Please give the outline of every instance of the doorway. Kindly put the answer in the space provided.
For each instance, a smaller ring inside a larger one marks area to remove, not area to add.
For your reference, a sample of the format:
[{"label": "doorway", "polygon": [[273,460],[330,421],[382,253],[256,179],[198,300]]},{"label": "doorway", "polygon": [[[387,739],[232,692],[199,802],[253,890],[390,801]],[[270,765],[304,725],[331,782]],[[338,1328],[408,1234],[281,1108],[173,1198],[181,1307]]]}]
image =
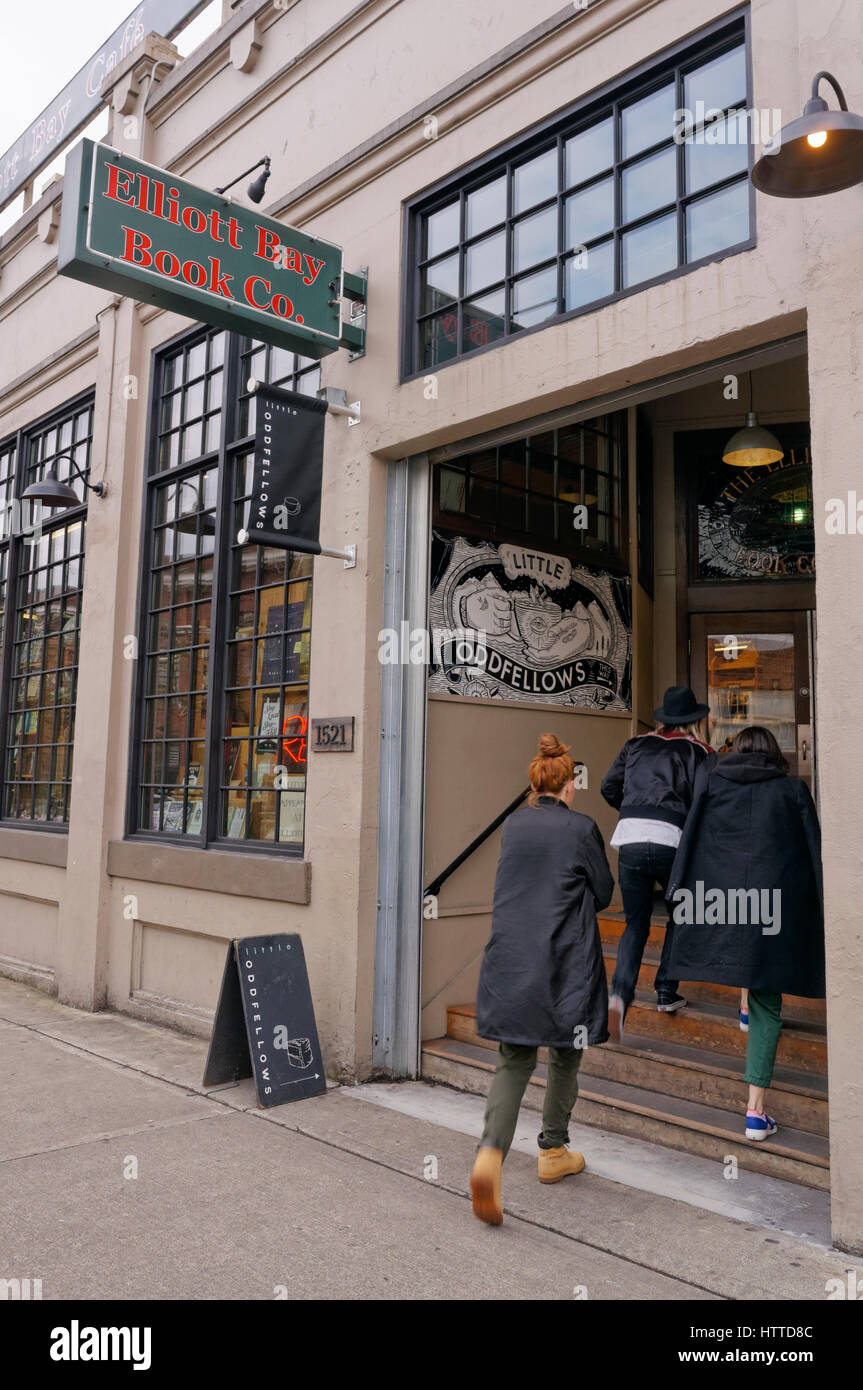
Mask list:
[{"label": "doorway", "polygon": [[815,775],[811,623],[812,613],[805,611],[784,612],[715,612],[690,615],[690,666],[692,686],[699,700],[710,706],[710,741],[717,751],[727,751],[737,731],[749,725],[761,725],[773,733],[793,775],[805,780],[814,796]]}]

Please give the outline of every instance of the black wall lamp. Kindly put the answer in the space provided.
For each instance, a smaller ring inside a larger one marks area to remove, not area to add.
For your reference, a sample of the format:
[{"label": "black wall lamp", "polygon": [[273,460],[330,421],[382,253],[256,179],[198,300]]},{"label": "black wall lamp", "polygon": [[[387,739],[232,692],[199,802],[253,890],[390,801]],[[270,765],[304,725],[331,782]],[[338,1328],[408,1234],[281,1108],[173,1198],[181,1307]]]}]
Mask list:
[{"label": "black wall lamp", "polygon": [[219,194],[223,194],[241,179],[245,177],[263,164],[262,172],[248,185],[247,192],[248,197],[256,204],[260,203],[264,195],[266,183],[270,176],[271,157],[265,156],[223,187],[218,187],[214,191]]},{"label": "black wall lamp", "polygon": [[[69,482],[60,480],[55,471],[50,471],[39,481],[26,488],[22,495],[22,500],[41,503],[46,506],[54,506],[66,509],[83,505],[81,500]],[[54,461],[55,466],[62,458],[71,465],[75,476],[81,480],[85,489],[92,491],[100,497],[105,497],[106,487],[104,482],[93,484],[88,483],[83,473],[69,456],[59,455]]]},{"label": "black wall lamp", "polygon": [[[810,99],[806,102],[802,116],[783,127],[765,147],[751,174],[752,182],[760,191],[773,196],[790,198],[813,197],[843,190],[863,181],[863,118],[849,112],[844,94],[836,79],[829,72],[819,71],[813,79]],[[839,110],[830,110],[825,100],[817,92],[822,79],[833,87],[839,103]]]}]

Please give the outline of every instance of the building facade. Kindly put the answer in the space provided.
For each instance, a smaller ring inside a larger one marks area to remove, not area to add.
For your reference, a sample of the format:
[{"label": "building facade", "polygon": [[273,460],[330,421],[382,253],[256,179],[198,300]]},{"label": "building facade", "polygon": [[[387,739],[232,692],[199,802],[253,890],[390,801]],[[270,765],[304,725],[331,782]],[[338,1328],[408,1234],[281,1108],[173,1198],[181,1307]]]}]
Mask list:
[{"label": "building facade", "polygon": [[[788,1103],[808,1136],[780,1174],[825,1184],[828,1117],[834,1239],[863,1251],[863,1099],[857,1019],[863,1002],[860,819],[863,759],[855,734],[863,633],[863,543],[856,534],[862,239],[859,190],[790,203],[756,194],[748,174],[764,140],[799,113],[818,69],[835,72],[853,110],[863,108],[863,40],[854,0],[818,10],[794,0],[757,0],[730,9],[709,0],[602,0],[576,5],[403,0],[226,0],[221,27],[184,60],[155,38],[125,56],[103,82],[112,144],[210,189],[268,153],[273,159],[264,212],[344,247],[346,269],[368,273],[366,352],[311,359],[56,275],[64,189],[56,177],[0,240],[0,491],[9,508],[49,470],[75,485],[79,505],[45,512],[36,541],[12,521],[0,541],[0,969],[86,1010],[108,1007],[205,1034],[211,1024],[227,940],[250,932],[301,932],[329,1074],[464,1077],[422,1043],[452,1035],[451,1009],[472,1000],[489,918],[497,833],[440,884],[445,869],[521,791],[538,733],[553,727],[584,767],[579,803],[609,838],[614,820],[598,786],[624,738],[648,727],[665,686],[687,680],[711,706],[715,747],[748,722],[768,723],[817,798],[824,843],[829,1000],[788,1027]],[[237,543],[249,506],[255,413],[250,376],[310,394],[343,388],[362,418],[327,418],[321,541],[357,547],[357,566]],[[730,469],[721,448],[751,408],[780,440],[783,458],[766,471]],[[309,717],[355,718],[354,751],[329,758],[309,744]],[[700,1043],[722,1054],[723,1036],[706,1003]]]}]

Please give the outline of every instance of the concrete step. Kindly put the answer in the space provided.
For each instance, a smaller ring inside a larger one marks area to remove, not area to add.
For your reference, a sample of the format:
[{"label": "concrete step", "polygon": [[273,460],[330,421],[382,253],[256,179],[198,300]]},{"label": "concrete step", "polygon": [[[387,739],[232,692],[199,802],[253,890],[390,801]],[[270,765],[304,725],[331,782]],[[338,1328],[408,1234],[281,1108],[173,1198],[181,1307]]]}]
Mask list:
[{"label": "concrete step", "polygon": [[[727,1066],[730,1059],[738,1059],[741,1065],[746,1051],[747,1035],[741,1032],[736,1011],[694,1002],[672,1014],[660,1014],[656,1008],[655,996],[638,993],[627,1014],[624,1043],[628,1034],[645,1041],[653,1048],[657,1042],[692,1049],[710,1056],[720,1066]],[[815,1078],[826,1078],[827,1068],[826,1033],[820,1024],[796,1022],[783,1026],[777,1051],[777,1066],[805,1074],[811,1086]],[[481,1042],[476,1032],[475,1004],[453,1005],[448,1009],[447,1035],[469,1042]]]},{"label": "concrete step", "polygon": [[[710,983],[682,981],[679,990],[690,1001],[711,1004],[717,1004],[736,1013],[739,1008],[739,988]],[[826,1025],[826,1005],[824,1000],[810,999],[786,994],[783,998],[783,1017],[791,1024],[797,1021]],[[655,979],[661,952],[655,944],[646,948],[638,978],[638,989],[648,994],[655,991]],[[616,962],[616,943],[604,943],[603,950],[606,973],[610,988]]]},{"label": "concrete step", "polygon": [[[786,1126],[779,1113],[780,1128],[775,1140],[752,1143],[743,1138],[743,1113],[654,1091],[599,1075],[586,1069],[592,1054],[607,1051],[604,1047],[587,1050],[575,1119],[583,1123],[714,1159],[722,1165],[735,1158],[740,1168],[823,1189],[829,1188],[829,1153],[826,1137]],[[447,1036],[422,1044],[422,1076],[475,1094],[487,1094],[497,1060],[489,1047]],[[546,1080],[546,1066],[540,1060],[525,1095],[524,1105],[535,1110],[542,1110]]]},{"label": "concrete step", "polygon": [[[634,1085],[681,1099],[697,1101],[738,1114],[747,1101],[748,1089],[743,1079],[745,1059],[656,1039],[636,1037],[629,1029],[622,1044],[609,1043],[587,1049],[582,1065],[582,1073]],[[828,1134],[827,1078],[779,1065],[775,1069],[771,1095],[775,1093],[786,1123],[824,1137]],[[497,1052],[497,1043],[478,1037],[472,1005],[450,1009],[448,1016],[449,1036]],[[547,1058],[547,1049],[541,1047],[538,1056],[544,1063]]]}]

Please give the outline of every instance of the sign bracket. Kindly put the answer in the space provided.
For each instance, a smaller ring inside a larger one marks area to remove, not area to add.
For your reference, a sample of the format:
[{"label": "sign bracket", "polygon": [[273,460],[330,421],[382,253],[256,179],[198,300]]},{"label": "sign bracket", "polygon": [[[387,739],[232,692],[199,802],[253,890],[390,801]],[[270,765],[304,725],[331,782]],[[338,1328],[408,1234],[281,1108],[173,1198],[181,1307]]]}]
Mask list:
[{"label": "sign bracket", "polygon": [[347,403],[347,393],[344,389],[332,387],[321,387],[317,393],[317,398],[326,401],[328,408],[328,413],[347,417],[349,428],[361,422],[361,401]]},{"label": "sign bracket", "polygon": [[346,322],[342,322],[341,329],[340,346],[348,348],[348,360],[353,361],[364,356],[367,321],[367,299],[368,267],[363,267],[356,275],[342,270],[341,297],[349,301],[350,307],[350,319]]}]

